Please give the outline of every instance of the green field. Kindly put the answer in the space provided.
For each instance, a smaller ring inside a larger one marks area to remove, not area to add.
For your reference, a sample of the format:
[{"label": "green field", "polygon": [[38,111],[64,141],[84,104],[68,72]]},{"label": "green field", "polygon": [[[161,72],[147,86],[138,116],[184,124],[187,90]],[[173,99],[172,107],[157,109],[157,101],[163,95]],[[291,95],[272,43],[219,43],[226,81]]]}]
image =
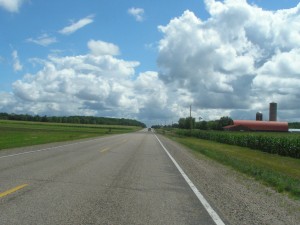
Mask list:
[{"label": "green field", "polygon": [[188,147],[194,151],[196,155],[201,154],[215,160],[240,172],[248,175],[260,181],[268,186],[272,187],[279,192],[284,192],[297,199],[300,199],[300,159],[296,159],[294,158],[281,156],[276,154],[272,154],[244,147],[230,145],[202,139],[191,137],[178,136],[172,132],[165,131],[164,133],[170,138]]},{"label": "green field", "polygon": [[3,149],[19,147],[55,142],[64,141],[87,138],[96,137],[111,134],[116,134],[132,132],[136,131],[142,128],[138,127],[129,126],[101,125],[92,125],[72,124],[52,123],[32,122],[10,121],[4,120],[0,120],[0,150]]},{"label": "green field", "polygon": [[300,158],[300,137],[299,133],[279,132],[239,132],[217,131],[206,131],[194,129],[192,131],[184,129],[171,130],[177,133],[177,135],[184,136],[190,136],[202,139],[243,147],[247,147],[253,149],[274,154],[296,158]]}]

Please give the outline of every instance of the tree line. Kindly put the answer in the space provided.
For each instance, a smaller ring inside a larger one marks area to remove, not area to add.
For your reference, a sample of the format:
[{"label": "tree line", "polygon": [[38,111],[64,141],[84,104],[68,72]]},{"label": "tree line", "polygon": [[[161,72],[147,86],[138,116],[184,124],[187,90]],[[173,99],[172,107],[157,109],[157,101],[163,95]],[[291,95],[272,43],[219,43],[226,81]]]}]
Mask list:
[{"label": "tree line", "polygon": [[151,127],[153,128],[170,127],[184,129],[192,129],[211,130],[223,130],[223,127],[229,125],[233,125],[233,120],[229,117],[222,117],[218,120],[208,121],[200,121],[196,122],[196,119],[192,117],[188,117],[184,118],[180,118],[177,123],[167,126],[155,125]]},{"label": "tree line", "polygon": [[289,128],[294,129],[300,129],[300,122],[293,122],[289,123]]},{"label": "tree line", "polygon": [[[225,116],[227,117],[222,117],[218,120],[208,121],[202,121],[196,122],[195,118],[192,117],[180,118],[178,122],[171,125],[164,126],[162,125],[155,125],[151,127],[157,129],[164,127],[172,128],[189,129],[192,127],[192,129],[209,130],[223,130],[223,127],[230,125],[233,125],[233,120],[229,117]],[[289,128],[296,129],[300,129],[300,122],[288,122]]]},{"label": "tree line", "polygon": [[63,123],[84,124],[90,124],[111,125],[115,125],[134,126],[145,127],[147,126],[143,123],[139,121],[131,119],[119,118],[98,117],[90,116],[41,116],[37,115],[19,114],[0,113],[0,120],[10,120],[25,121],[42,122]]}]

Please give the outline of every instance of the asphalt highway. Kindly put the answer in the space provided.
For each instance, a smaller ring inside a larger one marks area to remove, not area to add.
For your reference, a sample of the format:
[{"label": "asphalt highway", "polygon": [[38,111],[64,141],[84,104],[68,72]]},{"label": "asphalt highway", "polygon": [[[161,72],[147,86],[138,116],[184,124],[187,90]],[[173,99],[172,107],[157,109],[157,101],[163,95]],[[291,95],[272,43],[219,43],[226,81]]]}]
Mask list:
[{"label": "asphalt highway", "polygon": [[175,225],[194,224],[204,225],[223,224],[216,219],[203,204],[193,190],[164,149],[163,142],[158,139],[154,133],[144,130],[139,132],[112,136],[89,140],[47,145],[35,147],[0,151],[0,224],[9,225],[20,224],[24,225],[45,224],[69,225],[81,224],[85,225],[94,224],[109,225],[160,224],[164,225],[169,224]]}]

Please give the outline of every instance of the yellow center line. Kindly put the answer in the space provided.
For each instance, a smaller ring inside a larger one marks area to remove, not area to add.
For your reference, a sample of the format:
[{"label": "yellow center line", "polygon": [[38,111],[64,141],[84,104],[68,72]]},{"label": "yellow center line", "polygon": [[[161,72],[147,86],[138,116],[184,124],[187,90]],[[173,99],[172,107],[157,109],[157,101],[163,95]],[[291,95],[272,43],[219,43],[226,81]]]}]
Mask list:
[{"label": "yellow center line", "polygon": [[4,197],[17,191],[27,186],[28,186],[28,184],[24,184],[22,185],[21,185],[11,189],[4,192],[0,193],[0,198]]},{"label": "yellow center line", "polygon": [[[100,151],[99,152],[103,153],[111,149],[112,148],[114,147],[107,147],[103,149],[98,150]],[[120,144],[116,145],[118,146],[127,142],[128,140],[129,139],[126,139],[122,140]]]},{"label": "yellow center line", "polygon": [[103,153],[109,150],[111,148],[105,148],[99,151],[101,152],[102,153]]}]

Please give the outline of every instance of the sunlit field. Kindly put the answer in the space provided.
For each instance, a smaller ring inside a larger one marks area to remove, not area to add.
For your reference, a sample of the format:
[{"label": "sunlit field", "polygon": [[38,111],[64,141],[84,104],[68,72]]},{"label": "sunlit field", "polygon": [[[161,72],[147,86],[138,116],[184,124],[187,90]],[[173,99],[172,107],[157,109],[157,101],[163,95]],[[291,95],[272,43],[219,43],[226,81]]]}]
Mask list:
[{"label": "sunlit field", "polygon": [[[300,159],[283,156],[277,154],[273,154],[254,149],[221,143],[214,141],[180,135],[176,132],[159,130],[159,132],[163,133],[172,139],[192,149],[196,155],[200,154],[206,156],[249,176],[252,177],[273,188],[279,192],[283,192],[300,200]],[[256,135],[263,137],[273,137],[277,136],[286,137],[299,137],[299,135],[294,134],[290,136],[288,133],[284,134],[277,133],[256,133]],[[225,132],[224,132],[224,135],[230,134]],[[215,132],[218,134],[221,132]]]},{"label": "sunlit field", "polygon": [[52,123],[30,122],[12,121],[0,120],[0,149],[12,148],[26,146],[55,142],[89,138],[112,134],[116,134],[132,132],[136,131],[142,128],[138,127],[129,126],[101,125],[93,125],[71,124]]}]

